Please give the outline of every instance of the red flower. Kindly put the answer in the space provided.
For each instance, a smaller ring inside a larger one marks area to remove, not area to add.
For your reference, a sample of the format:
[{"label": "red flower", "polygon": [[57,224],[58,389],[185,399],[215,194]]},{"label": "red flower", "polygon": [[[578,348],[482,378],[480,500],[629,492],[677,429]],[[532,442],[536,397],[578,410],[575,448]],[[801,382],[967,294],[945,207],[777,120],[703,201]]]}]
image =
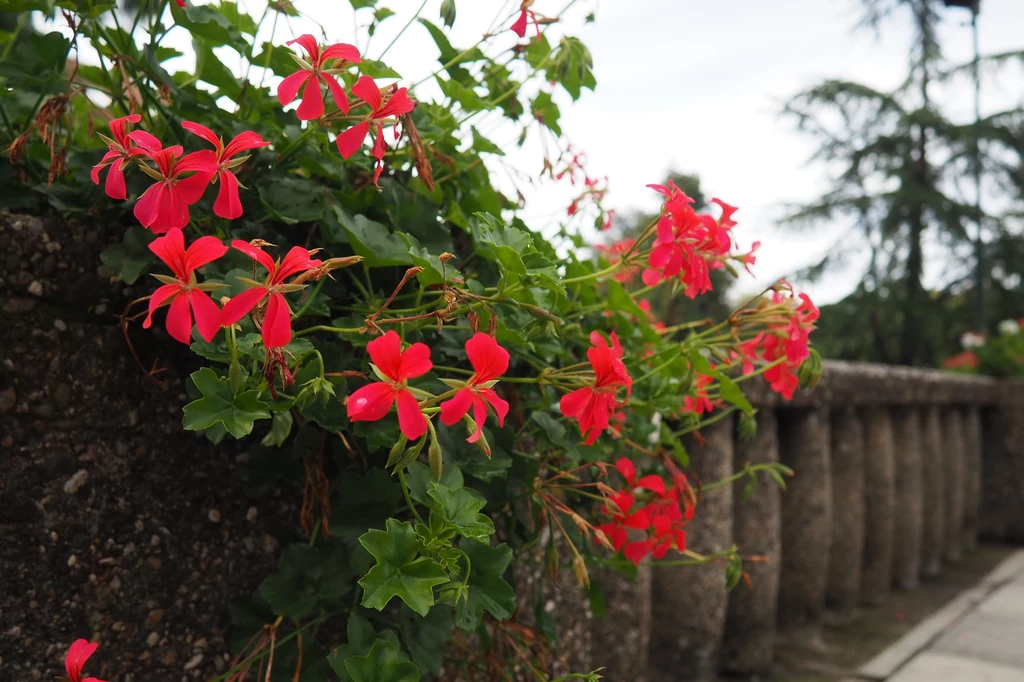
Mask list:
[{"label": "red flower", "polygon": [[520,15],[510,28],[520,39],[525,37],[528,19],[533,21],[539,40],[540,34],[539,25],[536,18],[536,14],[528,8],[533,4],[534,0],[523,0],[520,10]]},{"label": "red flower", "polygon": [[247,255],[265,268],[268,274],[263,283],[247,280],[242,280],[251,287],[228,301],[222,311],[221,321],[224,326],[234,325],[265,299],[269,298],[263,316],[261,332],[264,346],[268,348],[281,347],[290,343],[292,336],[290,308],[283,294],[301,289],[301,285],[288,284],[283,281],[294,275],[321,266],[322,260],[312,259],[310,251],[298,246],[293,247],[282,260],[276,262],[265,252],[247,242],[235,239],[230,246]]},{"label": "red flower", "polygon": [[186,250],[182,230],[175,228],[153,241],[149,246],[150,250],[172,270],[174,278],[157,277],[165,284],[156,290],[150,298],[148,314],[142,328],[150,328],[154,311],[169,301],[170,305],[166,320],[167,331],[175,339],[186,344],[190,343],[194,316],[200,334],[207,342],[211,342],[221,326],[221,311],[211,299],[204,286],[217,287],[221,285],[197,285],[195,274],[197,269],[223,256],[228,248],[217,238],[210,236],[200,237]]},{"label": "red flower", "polygon": [[440,419],[446,426],[452,426],[465,416],[472,406],[477,430],[466,439],[471,443],[476,442],[480,437],[487,414],[487,403],[493,407],[498,418],[499,427],[503,427],[504,419],[509,409],[508,403],[497,395],[492,387],[498,378],[507,371],[510,357],[508,352],[504,349],[488,334],[476,333],[465,345],[466,354],[475,372],[468,382],[449,400],[442,403],[440,407]]},{"label": "red flower", "polygon": [[242,216],[242,208],[239,196],[239,183],[233,171],[248,159],[248,155],[239,159],[231,160],[235,156],[244,151],[264,147],[272,144],[253,131],[243,131],[225,146],[222,141],[212,130],[194,122],[184,121],[181,125],[188,131],[203,138],[215,146],[216,152],[206,152],[211,163],[216,169],[215,182],[219,180],[220,188],[213,208],[216,215],[222,218],[232,220]]},{"label": "red flower", "polygon": [[278,87],[279,102],[286,106],[294,100],[300,88],[303,88],[302,99],[296,113],[300,120],[313,120],[323,115],[325,109],[320,83],[325,83],[330,91],[336,104],[346,115],[349,111],[349,103],[343,88],[335,76],[324,68],[328,62],[334,60],[341,60],[352,63],[361,63],[361,55],[355,46],[347,44],[333,44],[321,51],[317,40],[311,34],[304,34],[286,43],[288,46],[298,42],[308,57],[309,62],[293,57],[302,66],[301,70],[285,78]]},{"label": "red flower", "polygon": [[942,367],[948,369],[975,369],[979,364],[979,359],[975,353],[970,350],[966,350],[954,356],[949,357],[942,362]]},{"label": "red flower", "polygon": [[71,646],[65,658],[65,669],[69,682],[104,682],[94,677],[82,678],[82,670],[88,658],[95,652],[99,645],[98,643],[91,643],[84,639],[78,639]]},{"label": "red flower", "polygon": [[[189,207],[201,198],[216,169],[208,154],[194,152],[182,157],[182,146],[173,146],[165,149],[146,150],[145,155],[156,163],[156,171],[147,165],[141,167],[158,181],[144,192],[134,207],[134,214],[143,226],[149,228],[157,235],[176,228],[184,228],[189,222]],[[190,177],[180,178],[181,173],[194,173]]]},{"label": "red flower", "polygon": [[91,177],[94,184],[99,184],[102,169],[109,168],[105,184],[105,191],[109,198],[123,200],[127,198],[124,170],[133,158],[144,155],[146,149],[154,151],[161,149],[162,145],[154,136],[142,130],[126,132],[127,124],[141,122],[141,115],[133,114],[128,116],[112,120],[109,124],[114,139],[99,135],[108,144],[108,150],[99,163],[92,168]]},{"label": "red flower", "polygon": [[382,380],[360,388],[345,400],[350,421],[375,421],[384,417],[390,410],[393,404],[397,403],[400,431],[410,440],[419,439],[427,430],[427,420],[420,410],[417,400],[408,389],[406,380],[422,376],[433,367],[430,357],[430,348],[422,343],[415,343],[402,352],[400,336],[394,331],[388,331],[385,335],[370,342],[367,346],[374,371]]},{"label": "red flower", "polygon": [[610,419],[616,408],[622,405],[617,399],[618,387],[627,387],[627,401],[632,381],[624,364],[621,360],[623,352],[616,335],[612,333],[612,346],[608,345],[603,336],[594,331],[591,336],[592,346],[587,354],[595,376],[593,385],[582,388],[563,396],[560,401],[560,407],[564,416],[577,419],[586,444],[593,444],[603,431],[609,428]]},{"label": "red flower", "polygon": [[683,402],[683,408],[685,412],[690,412],[699,415],[706,412],[710,413],[713,409],[713,405],[708,395],[706,387],[713,381],[713,377],[697,373],[695,391],[695,396],[686,395]]},{"label": "red flower", "polygon": [[400,88],[392,93],[385,104],[382,98],[381,91],[370,76],[361,76],[352,88],[352,93],[369,106],[371,111],[365,117],[364,121],[344,131],[338,135],[336,142],[340,154],[346,159],[354,155],[361,147],[372,125],[377,129],[371,153],[377,161],[374,176],[375,186],[383,169],[383,162],[386,146],[384,139],[382,124],[390,117],[396,117],[411,112],[415,105],[408,97],[406,88]]},{"label": "red flower", "polygon": [[186,5],[185,0],[175,0],[178,7],[184,9],[186,8]]}]

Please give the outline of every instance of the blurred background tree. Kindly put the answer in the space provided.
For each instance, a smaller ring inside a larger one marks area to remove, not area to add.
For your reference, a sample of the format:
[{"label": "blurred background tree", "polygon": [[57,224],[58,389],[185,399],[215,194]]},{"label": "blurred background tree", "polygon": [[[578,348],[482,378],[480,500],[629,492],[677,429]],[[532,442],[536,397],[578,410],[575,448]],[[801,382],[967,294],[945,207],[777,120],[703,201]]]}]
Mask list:
[{"label": "blurred background tree", "polygon": [[[933,89],[966,77],[976,79],[979,65],[998,66],[1022,54],[996,55],[963,65],[949,65],[943,58],[936,33],[946,4],[941,0],[862,0],[865,12],[861,25],[880,31],[892,16],[909,17],[914,27],[907,76],[897,89],[887,93],[856,82],[827,80],[795,96],[783,110],[798,127],[821,142],[812,160],[830,169],[830,187],[819,200],[792,209],[784,224],[795,229],[834,229],[837,241],[820,261],[796,275],[812,280],[867,253],[867,267],[856,290],[839,303],[823,308],[817,341],[825,357],[933,366],[959,350],[957,340],[968,328],[984,332],[995,320],[1019,316],[1024,307],[1021,278],[1022,159],[1024,155],[1024,110],[1017,108],[962,123],[949,119],[933,95]],[[1000,199],[979,208],[977,185],[998,191]],[[935,286],[925,287],[926,273]]]}]

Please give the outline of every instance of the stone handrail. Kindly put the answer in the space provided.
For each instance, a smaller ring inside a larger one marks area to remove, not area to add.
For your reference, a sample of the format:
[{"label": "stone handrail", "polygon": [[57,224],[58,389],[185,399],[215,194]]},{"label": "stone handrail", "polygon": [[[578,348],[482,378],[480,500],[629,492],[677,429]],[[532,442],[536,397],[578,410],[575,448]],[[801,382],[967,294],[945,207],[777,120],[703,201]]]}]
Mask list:
[{"label": "stone handrail", "polygon": [[[746,481],[715,489],[700,498],[697,517],[688,528],[689,549],[710,554],[736,543],[743,555],[763,558],[744,565],[754,585],[726,592],[724,565],[641,568],[636,582],[610,572],[595,576],[605,596],[605,611],[616,614],[614,624],[593,615],[576,651],[585,653],[590,667],[605,666],[605,679],[656,682],[714,679],[719,672],[742,676],[763,675],[771,669],[777,641],[815,642],[827,610],[831,623],[851,618],[856,607],[881,603],[890,589],[912,589],[976,546],[979,537],[1004,542],[1024,542],[1024,382],[901,367],[826,361],[819,386],[784,403],[764,385],[744,386],[757,411],[758,433],[749,441],[737,439],[733,421],[725,418],[702,432],[702,445],[690,444],[691,471],[699,481],[717,480],[750,464],[781,461],[796,472],[784,493],[765,476],[748,500],[741,494]],[[578,629],[579,612],[589,612],[588,600],[581,594],[575,608],[559,608],[559,617]]]}]

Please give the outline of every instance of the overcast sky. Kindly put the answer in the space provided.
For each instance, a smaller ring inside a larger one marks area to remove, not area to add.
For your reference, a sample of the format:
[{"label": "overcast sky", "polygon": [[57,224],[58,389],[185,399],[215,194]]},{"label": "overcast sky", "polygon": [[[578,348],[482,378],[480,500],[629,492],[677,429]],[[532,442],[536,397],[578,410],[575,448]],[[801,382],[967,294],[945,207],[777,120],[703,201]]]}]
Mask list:
[{"label": "overcast sky", "polygon": [[[885,24],[880,38],[870,31],[853,29],[860,16],[859,0],[577,0],[560,25],[549,29],[553,40],[563,31],[581,38],[592,52],[598,86],[574,104],[560,96],[562,128],[575,146],[587,152],[591,174],[610,178],[609,208],[656,210],[658,198],[644,185],[662,181],[670,168],[699,174],[708,193],[740,207],[735,235],[743,246],[761,240],[756,281],[740,285],[748,291],[818,259],[841,234],[827,228],[796,234],[774,227],[786,204],[819,197],[827,183],[822,168],[806,164],[815,145],[777,114],[789,96],[828,77],[856,80],[881,89],[894,89],[906,76],[911,27],[905,11]],[[310,18],[279,21],[275,40],[279,43],[303,32],[321,33],[319,21],[331,42],[354,42],[370,57],[376,59],[420,6],[420,0],[381,0],[398,13],[381,24],[371,41],[360,27],[369,11],[353,12],[347,0],[296,0],[295,5]],[[1024,0],[983,0],[979,26],[983,54],[1024,48]],[[499,17],[501,29],[509,27],[519,0],[456,0],[457,18],[450,35],[456,48],[472,45]],[[410,84],[437,69],[437,50],[424,28],[414,23],[384,57]],[[549,186],[525,190],[528,202],[523,214],[537,229],[561,219],[576,188]],[[509,162],[525,175],[536,176],[541,163],[537,138],[531,137],[523,151],[510,149],[519,131],[487,117],[477,123],[496,142],[510,147]],[[947,58],[959,62],[972,58],[968,10],[947,9],[940,39]],[[1023,88],[1020,70],[998,81],[989,78],[983,86],[983,109],[989,111],[1022,104]],[[806,287],[819,303],[837,301],[857,284],[858,266]],[[973,110],[973,89],[966,81],[937,95],[949,112],[968,118]],[[541,15],[556,15],[569,0],[536,0],[533,8]],[[441,0],[427,0],[420,15],[437,22]],[[240,5],[259,18],[266,0],[239,0]],[[517,38],[509,31],[500,29],[495,47],[511,46]],[[167,42],[188,50],[188,36],[182,31]],[[509,176],[496,168],[495,182],[509,191]],[[226,47],[217,51],[230,67],[237,58]],[[437,88],[428,82],[415,93],[425,99]],[[935,262],[926,277],[936,278],[942,266]],[[592,11],[597,21],[584,25],[583,18]]]}]

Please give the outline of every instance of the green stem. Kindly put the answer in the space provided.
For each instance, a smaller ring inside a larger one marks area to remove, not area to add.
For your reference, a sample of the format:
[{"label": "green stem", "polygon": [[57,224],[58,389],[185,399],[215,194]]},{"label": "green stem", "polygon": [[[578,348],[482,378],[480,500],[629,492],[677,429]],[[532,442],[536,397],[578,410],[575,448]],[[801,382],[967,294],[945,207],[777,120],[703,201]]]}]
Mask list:
[{"label": "green stem", "polygon": [[309,296],[306,301],[292,317],[293,320],[300,318],[311,305],[315,301],[316,297],[326,281],[326,278],[321,278],[317,283],[313,291]]},{"label": "green stem", "polygon": [[420,14],[427,4],[429,0],[423,0],[423,1],[415,13],[392,40],[377,58],[378,61],[382,60],[387,53],[415,20],[419,17]]},{"label": "green stem", "polygon": [[294,336],[299,337],[318,331],[323,331],[341,334],[351,334],[363,332],[363,327],[355,328],[344,328],[327,325],[316,325],[295,332]]},{"label": "green stem", "polygon": [[407,505],[417,521],[426,525],[423,519],[417,510],[413,501],[405,478],[404,469],[399,469],[397,473],[404,497]]}]

